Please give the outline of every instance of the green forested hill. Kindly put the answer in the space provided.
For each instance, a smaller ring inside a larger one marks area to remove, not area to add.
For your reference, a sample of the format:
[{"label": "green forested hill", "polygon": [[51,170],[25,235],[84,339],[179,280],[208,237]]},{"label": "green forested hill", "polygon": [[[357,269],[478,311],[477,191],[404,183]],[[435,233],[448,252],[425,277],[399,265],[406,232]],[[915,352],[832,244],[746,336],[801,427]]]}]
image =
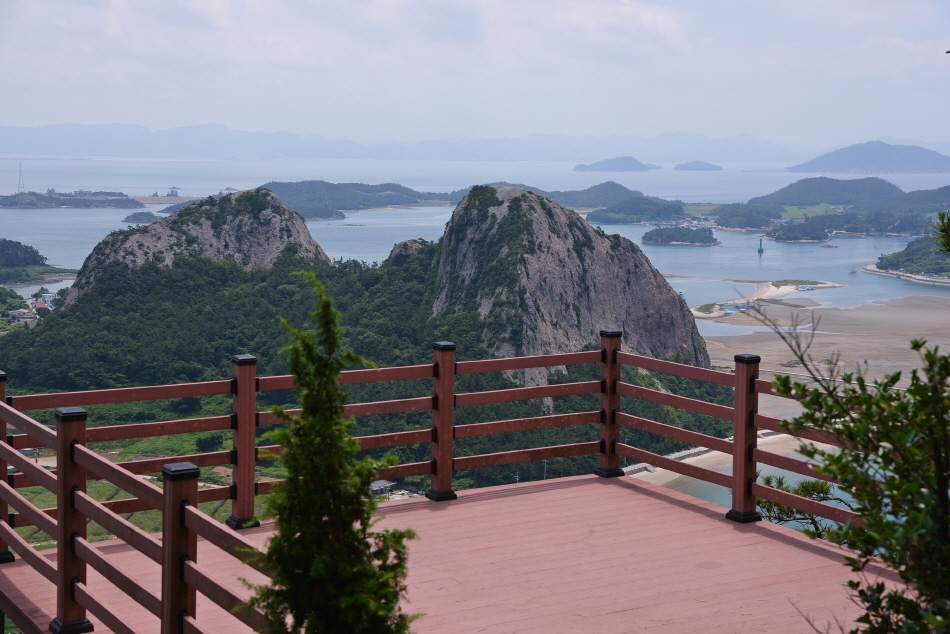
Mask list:
[{"label": "green forested hill", "polygon": [[891,271],[902,270],[911,274],[936,275],[950,275],[950,256],[940,248],[938,243],[933,237],[927,236],[913,240],[901,251],[881,257],[876,265],[879,269]]},{"label": "green forested hill", "polygon": [[764,203],[792,206],[812,206],[824,203],[835,205],[851,205],[863,202],[891,198],[901,198],[905,193],[898,187],[880,178],[844,179],[834,179],[826,177],[804,178],[771,194],[752,198],[747,202],[751,204]]},{"label": "green forested hill", "polygon": [[642,240],[643,244],[671,244],[696,245],[715,245],[720,244],[715,238],[711,229],[707,228],[700,228],[696,229],[687,227],[670,227],[666,228],[657,228],[649,231],[644,234]]},{"label": "green forested hill", "polygon": [[47,258],[39,253],[34,247],[11,240],[0,238],[0,283],[22,283],[43,279],[46,274],[55,273],[69,273],[74,272],[66,269],[60,269],[47,265]]},{"label": "green forested hill", "polygon": [[639,197],[627,200],[600,210],[595,211],[588,215],[587,220],[592,223],[617,224],[628,224],[650,222],[668,222],[685,218],[685,211],[682,201],[671,201],[653,197]]},{"label": "green forested hill", "polygon": [[709,215],[715,215],[717,226],[728,228],[769,228],[774,224],[773,220],[781,218],[785,207],[773,204],[758,203],[760,204],[732,204],[722,205],[711,211]]},{"label": "green forested hill", "polygon": [[317,180],[295,182],[269,182],[262,186],[273,192],[305,218],[343,218],[342,210],[355,210],[396,205],[410,205],[428,201],[447,201],[444,195],[419,192],[394,183],[371,185],[359,183],[333,183]]}]

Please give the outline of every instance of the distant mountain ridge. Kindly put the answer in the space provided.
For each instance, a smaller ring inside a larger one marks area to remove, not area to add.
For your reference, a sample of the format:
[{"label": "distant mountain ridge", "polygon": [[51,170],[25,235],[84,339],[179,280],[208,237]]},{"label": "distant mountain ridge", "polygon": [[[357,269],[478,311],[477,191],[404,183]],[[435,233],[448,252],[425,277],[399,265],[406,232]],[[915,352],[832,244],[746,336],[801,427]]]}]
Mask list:
[{"label": "distant mountain ridge", "polygon": [[536,160],[574,162],[599,160],[605,156],[637,155],[653,162],[680,162],[689,160],[786,163],[804,158],[802,154],[770,141],[743,134],[718,139],[691,132],[667,133],[652,137],[632,136],[572,136],[535,134],[514,138],[466,139],[438,139],[411,143],[389,142],[359,142],[343,139],[329,139],[315,135],[306,136],[284,132],[267,133],[232,130],[221,124],[194,125],[153,132],[142,126],[113,124],[95,125],[62,124],[33,128],[0,126],[0,152],[11,154],[81,155],[105,156],[209,158],[314,158],[412,160],[492,160],[505,161]]},{"label": "distant mountain ridge", "polygon": [[639,172],[663,169],[659,165],[644,163],[631,156],[624,156],[599,161],[588,164],[579,164],[574,166],[573,171],[610,172]]},{"label": "distant mountain ridge", "polygon": [[856,144],[828,153],[806,162],[787,168],[792,172],[833,173],[864,173],[877,174],[900,173],[950,173],[950,157],[929,149],[912,145],[893,145],[880,141],[871,141],[866,143]]}]

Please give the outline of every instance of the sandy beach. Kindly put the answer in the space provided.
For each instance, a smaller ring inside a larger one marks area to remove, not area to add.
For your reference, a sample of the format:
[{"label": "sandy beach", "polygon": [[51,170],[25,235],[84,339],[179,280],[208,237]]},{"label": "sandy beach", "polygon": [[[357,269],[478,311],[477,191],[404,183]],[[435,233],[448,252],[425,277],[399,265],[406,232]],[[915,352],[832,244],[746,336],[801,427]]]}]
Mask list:
[{"label": "sandy beach", "polygon": [[[797,284],[791,284],[776,286],[774,281],[731,280],[737,283],[753,283],[757,284],[756,290],[745,296],[721,301],[716,303],[711,312],[702,312],[691,306],[691,312],[696,319],[718,319],[726,316],[723,308],[723,304],[731,304],[751,302],[753,300],[771,300],[784,298],[798,292]],[[840,288],[844,286],[836,283],[822,281],[811,285],[814,289],[827,288]]]}]

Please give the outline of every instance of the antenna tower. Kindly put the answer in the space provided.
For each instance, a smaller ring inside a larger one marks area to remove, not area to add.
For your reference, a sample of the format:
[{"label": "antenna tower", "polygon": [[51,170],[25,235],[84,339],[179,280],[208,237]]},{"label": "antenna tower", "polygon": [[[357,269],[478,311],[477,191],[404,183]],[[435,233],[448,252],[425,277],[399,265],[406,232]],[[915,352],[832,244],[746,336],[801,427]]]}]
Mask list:
[{"label": "antenna tower", "polygon": [[22,168],[22,162],[19,165],[19,171],[18,188],[17,193],[20,194],[26,193]]}]

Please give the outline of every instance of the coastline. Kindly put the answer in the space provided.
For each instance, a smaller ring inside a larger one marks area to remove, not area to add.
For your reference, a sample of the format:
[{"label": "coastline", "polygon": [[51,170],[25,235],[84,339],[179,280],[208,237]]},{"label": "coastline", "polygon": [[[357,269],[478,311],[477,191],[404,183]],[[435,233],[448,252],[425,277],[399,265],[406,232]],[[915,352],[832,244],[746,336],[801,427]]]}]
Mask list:
[{"label": "coastline", "polygon": [[915,283],[942,286],[950,286],[950,278],[935,278],[927,276],[907,273],[898,273],[882,270],[878,268],[873,264],[868,264],[861,267],[861,270],[868,273],[893,277],[910,281]]},{"label": "coastline", "polygon": [[77,274],[75,273],[70,273],[68,274],[52,274],[44,276],[44,278],[40,280],[33,280],[29,282],[21,283],[8,283],[0,284],[0,287],[7,288],[13,290],[39,285],[60,283],[67,281],[75,281]]},{"label": "coastline", "polygon": [[[755,281],[757,289],[748,295],[738,298],[716,302],[714,310],[708,313],[701,312],[695,307],[689,307],[695,319],[716,319],[726,316],[722,305],[747,302],[754,300],[771,300],[783,298],[799,291],[796,285],[784,285],[776,287],[772,281]],[[811,285],[813,289],[840,288],[845,285],[829,282],[821,282]],[[730,280],[738,283],[749,282],[741,280]]]}]

